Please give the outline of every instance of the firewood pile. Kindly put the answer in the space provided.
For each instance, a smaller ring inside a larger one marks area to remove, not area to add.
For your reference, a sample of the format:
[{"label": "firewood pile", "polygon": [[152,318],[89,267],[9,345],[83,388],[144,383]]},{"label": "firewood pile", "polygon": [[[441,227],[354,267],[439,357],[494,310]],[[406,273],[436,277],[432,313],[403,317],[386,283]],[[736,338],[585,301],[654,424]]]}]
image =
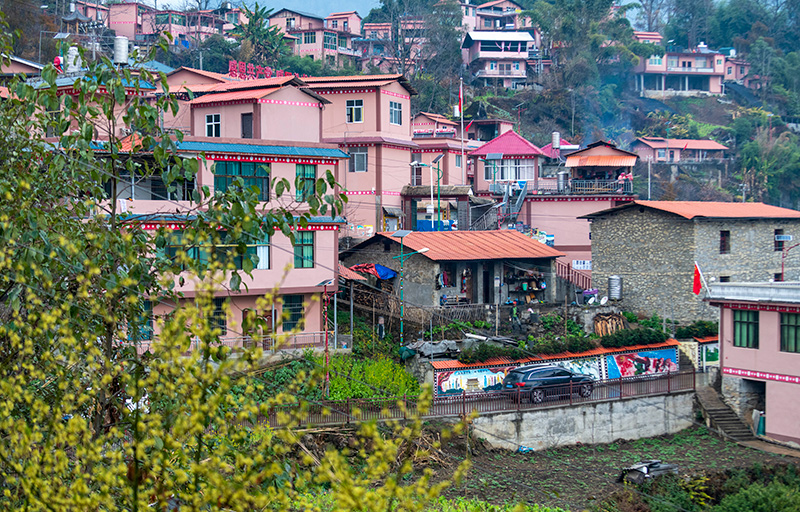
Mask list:
[{"label": "firewood pile", "polygon": [[593,318],[593,322],[595,334],[602,337],[623,329],[625,328],[625,319],[620,313],[599,313]]}]

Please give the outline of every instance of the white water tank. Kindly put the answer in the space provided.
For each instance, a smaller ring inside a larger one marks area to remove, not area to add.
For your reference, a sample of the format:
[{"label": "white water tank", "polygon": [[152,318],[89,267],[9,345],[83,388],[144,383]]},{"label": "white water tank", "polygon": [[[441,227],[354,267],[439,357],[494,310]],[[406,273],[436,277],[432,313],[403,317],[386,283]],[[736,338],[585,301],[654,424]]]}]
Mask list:
[{"label": "white water tank", "polygon": [[124,36],[116,36],[114,40],[114,56],[113,61],[115,64],[126,65],[128,64],[128,38]]},{"label": "white water tank", "polygon": [[552,132],[552,149],[560,149],[561,145],[560,132]]},{"label": "white water tank", "polygon": [[609,298],[612,300],[621,300],[623,293],[623,280],[621,276],[616,275],[608,276],[608,282]]}]

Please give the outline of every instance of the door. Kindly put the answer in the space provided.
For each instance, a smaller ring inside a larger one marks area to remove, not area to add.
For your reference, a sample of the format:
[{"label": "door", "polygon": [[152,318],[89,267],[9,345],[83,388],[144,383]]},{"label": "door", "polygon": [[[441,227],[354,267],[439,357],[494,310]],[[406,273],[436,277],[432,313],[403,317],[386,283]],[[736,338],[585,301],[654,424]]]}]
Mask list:
[{"label": "door", "polygon": [[241,128],[242,138],[249,139],[253,138],[253,113],[242,113],[241,116]]},{"label": "door", "polygon": [[492,277],[490,272],[484,264],[483,273],[483,304],[492,304],[491,296],[492,282]]}]

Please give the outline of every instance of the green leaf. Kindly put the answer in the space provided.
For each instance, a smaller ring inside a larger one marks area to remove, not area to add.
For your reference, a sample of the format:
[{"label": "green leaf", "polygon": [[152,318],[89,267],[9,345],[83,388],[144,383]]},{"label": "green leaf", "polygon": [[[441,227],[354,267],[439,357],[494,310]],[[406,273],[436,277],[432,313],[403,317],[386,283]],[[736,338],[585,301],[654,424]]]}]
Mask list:
[{"label": "green leaf", "polygon": [[241,282],[242,282],[241,277],[238,273],[233,273],[230,280],[230,288],[235,291],[239,291],[240,290]]}]

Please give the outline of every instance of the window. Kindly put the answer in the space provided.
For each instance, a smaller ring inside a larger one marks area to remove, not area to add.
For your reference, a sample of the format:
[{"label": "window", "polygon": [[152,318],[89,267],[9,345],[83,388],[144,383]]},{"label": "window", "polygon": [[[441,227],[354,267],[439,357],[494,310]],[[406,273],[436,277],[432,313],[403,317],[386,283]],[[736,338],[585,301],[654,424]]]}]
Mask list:
[{"label": "window", "polygon": [[331,28],[338,28],[338,20],[332,20],[331,24]]},{"label": "window", "polygon": [[171,23],[175,25],[187,26],[186,25],[186,16],[184,15],[176,14],[172,14],[171,17]]},{"label": "window", "polygon": [[307,32],[303,34],[303,44],[315,44],[316,42],[316,33],[314,32]]},{"label": "window", "polygon": [[304,318],[304,310],[303,295],[283,295],[283,331],[287,332],[302,326],[301,324]]},{"label": "window", "polygon": [[721,284],[722,283],[726,283],[731,281],[731,276],[720,276],[719,280]]},{"label": "window", "polygon": [[490,61],[489,64],[489,69],[491,70],[495,70],[497,67],[497,62],[495,61]]},{"label": "window", "polygon": [[242,138],[250,139],[253,138],[253,113],[242,113],[241,116],[241,126]]},{"label": "window", "polygon": [[727,69],[727,75],[731,75],[732,73],[732,68],[730,65]]},{"label": "window", "polygon": [[484,28],[493,28],[492,21],[492,20],[488,18],[484,18]]},{"label": "window", "polygon": [[363,122],[363,100],[346,100],[346,123],[359,123]]},{"label": "window", "polygon": [[225,310],[225,298],[214,298],[214,309],[209,323],[210,323],[211,328],[218,328],[220,331],[219,335],[223,336],[227,334],[227,313]]},{"label": "window", "polygon": [[[259,240],[249,235],[243,235],[246,245],[245,253],[241,253],[239,247],[239,243],[233,240],[228,240],[227,231],[220,234],[220,244],[213,248],[219,261],[225,265],[232,263],[235,269],[240,270],[244,268],[246,258],[253,262],[252,268],[260,270],[266,270],[270,268],[270,236],[265,234]],[[202,251],[208,253],[210,249]]]},{"label": "window", "polygon": [[206,132],[206,137],[221,137],[221,114],[208,114],[205,116]]},{"label": "window", "polygon": [[347,37],[345,36],[341,36],[341,34],[338,38],[338,46],[341,48],[346,48],[347,46]]},{"label": "window", "polygon": [[800,314],[792,313],[781,313],[781,334],[780,351],[787,352],[800,353]]},{"label": "window", "polygon": [[314,231],[299,231],[295,233],[294,260],[294,268],[314,268]]},{"label": "window", "polygon": [[455,166],[459,168],[463,167],[462,166],[462,155],[460,154],[456,154],[455,157]]},{"label": "window", "polygon": [[658,66],[662,65],[663,61],[661,56],[651,56],[648,60],[648,64],[656,66]]},{"label": "window", "polygon": [[296,201],[305,201],[315,193],[316,173],[316,165],[308,164],[296,164]]},{"label": "window", "polygon": [[716,63],[717,65],[721,65],[723,64],[723,60],[721,59],[717,59]]},{"label": "window", "polygon": [[733,310],[733,343],[735,347],[750,348],[758,349],[758,329],[759,311]]},{"label": "window", "polygon": [[514,69],[515,71],[519,71],[520,69],[520,62],[514,62]]},{"label": "window", "polygon": [[349,24],[347,20],[343,21],[343,29],[344,31],[348,31],[349,29]]},{"label": "window", "polygon": [[720,254],[729,254],[731,249],[730,246],[730,231],[726,230],[722,230],[720,233],[720,251],[719,249]]},{"label": "window", "polygon": [[164,25],[169,24],[169,14],[165,13],[160,13],[155,15],[155,23],[158,25]]},{"label": "window", "polygon": [[349,163],[349,172],[367,172],[367,162],[368,152],[367,148],[351,148],[349,151],[350,158]]},{"label": "window", "polygon": [[402,125],[402,104],[398,102],[390,101],[389,104],[389,118],[390,124],[398,125]]},{"label": "window", "polygon": [[214,175],[214,185],[215,191],[225,192],[239,180],[242,180],[244,187],[258,187],[259,191],[259,201],[268,201],[270,188],[270,169],[268,164],[264,163],[215,161],[213,169]]},{"label": "window", "polygon": [[291,17],[293,18],[286,18],[286,27],[289,28],[294,28],[295,26],[295,18]]},{"label": "window", "polygon": [[129,323],[127,331],[128,335],[128,341],[147,341],[152,339],[153,335],[153,320],[152,303],[148,300],[144,300],[140,303],[139,312],[139,316],[133,322]]},{"label": "window", "polygon": [[782,229],[775,229],[774,232],[774,251],[783,251],[784,249],[784,241],[776,239],[780,236],[784,235],[784,230]]},{"label": "window", "polygon": [[411,186],[420,186],[423,184],[422,179],[423,166],[413,166],[411,169]]},{"label": "window", "polygon": [[672,57],[668,58],[668,67],[672,68],[677,67],[678,67],[678,58],[676,57]]},{"label": "window", "polygon": [[378,34],[377,31],[370,31],[369,34],[369,38],[372,39],[376,39],[378,38]]},{"label": "window", "polygon": [[658,149],[657,152],[657,158],[664,159],[666,158],[666,149]]},{"label": "window", "polygon": [[744,75],[745,73],[745,68],[744,66],[740,66],[739,74]]},{"label": "window", "polygon": [[773,282],[779,282],[783,281],[783,274],[781,273],[774,273],[773,276]]},{"label": "window", "polygon": [[323,45],[324,49],[329,49],[336,50],[337,46],[337,34],[332,32],[324,32]]}]

